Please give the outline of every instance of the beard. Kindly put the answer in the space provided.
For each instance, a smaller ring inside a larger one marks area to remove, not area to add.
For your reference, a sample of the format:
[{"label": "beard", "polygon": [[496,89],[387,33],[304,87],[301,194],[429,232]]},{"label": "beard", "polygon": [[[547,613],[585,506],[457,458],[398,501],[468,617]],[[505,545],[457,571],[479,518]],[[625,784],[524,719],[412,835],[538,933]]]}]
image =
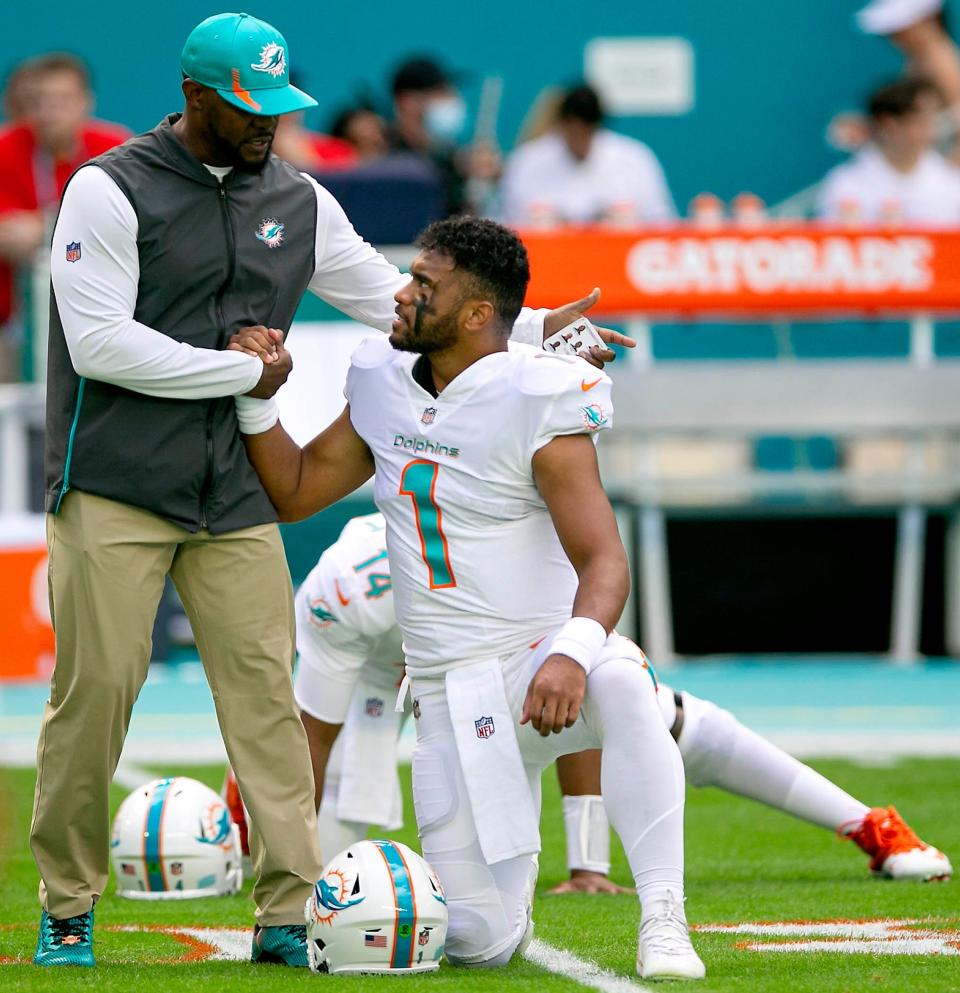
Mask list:
[{"label": "beard", "polygon": [[241,146],[231,143],[212,131],[210,135],[210,140],[219,164],[232,167],[235,171],[250,174],[258,174],[262,172],[269,158],[272,147],[272,138],[262,159],[251,160],[244,157],[241,151]]},{"label": "beard", "polygon": [[452,313],[436,318],[427,325],[424,321],[424,315],[430,313],[428,306],[419,302],[415,304],[416,316],[413,327],[404,335],[398,338],[391,334],[390,341],[393,348],[397,350],[427,355],[452,347],[456,342],[458,334],[456,314]]}]

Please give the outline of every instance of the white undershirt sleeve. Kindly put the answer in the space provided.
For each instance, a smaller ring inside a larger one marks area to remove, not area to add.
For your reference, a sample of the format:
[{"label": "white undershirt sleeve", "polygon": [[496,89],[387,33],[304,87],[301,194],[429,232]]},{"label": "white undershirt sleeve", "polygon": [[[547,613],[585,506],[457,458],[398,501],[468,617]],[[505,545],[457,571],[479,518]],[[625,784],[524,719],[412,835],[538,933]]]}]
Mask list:
[{"label": "white undershirt sleeve", "polygon": [[[75,370],[80,376],[113,384],[145,395],[186,399],[195,399],[244,394],[258,383],[264,367],[259,359],[240,352],[200,348],[178,341],[133,319],[139,282],[138,223],[133,207],[113,179],[97,166],[82,168],[68,185],[54,233],[51,260],[52,283],[68,349]],[[66,261],[66,244],[80,243],[79,261]]]},{"label": "white undershirt sleeve", "polygon": [[[310,291],[354,319],[388,333],[396,315],[394,294],[409,282],[409,276],[402,273],[356,232],[340,205],[332,195],[305,172],[303,176],[315,187],[318,205],[315,258],[315,273],[309,284]],[[511,336],[513,340],[542,347],[543,337],[543,317],[549,311],[524,308],[517,319]]]}]

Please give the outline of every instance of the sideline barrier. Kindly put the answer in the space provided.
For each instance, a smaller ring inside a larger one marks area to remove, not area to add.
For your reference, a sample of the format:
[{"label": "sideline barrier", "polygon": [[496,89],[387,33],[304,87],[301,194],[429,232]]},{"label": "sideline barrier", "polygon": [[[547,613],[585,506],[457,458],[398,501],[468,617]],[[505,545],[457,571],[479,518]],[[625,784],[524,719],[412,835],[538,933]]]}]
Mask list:
[{"label": "sideline barrier", "polygon": [[36,680],[48,678],[53,666],[54,652],[54,635],[50,619],[47,588],[47,550],[45,536],[45,520],[43,515],[20,514],[0,517],[0,596],[4,605],[4,630],[0,660],[0,682],[6,679]]},{"label": "sideline barrier", "polygon": [[781,314],[822,315],[936,312],[960,312],[960,232],[883,229],[857,230],[772,224],[758,229],[728,228],[706,231],[690,227],[634,230],[587,228],[521,232],[530,257],[532,278],[526,302],[533,307],[553,306],[569,297],[573,287],[598,285],[602,288],[601,307],[604,313],[689,316]]}]

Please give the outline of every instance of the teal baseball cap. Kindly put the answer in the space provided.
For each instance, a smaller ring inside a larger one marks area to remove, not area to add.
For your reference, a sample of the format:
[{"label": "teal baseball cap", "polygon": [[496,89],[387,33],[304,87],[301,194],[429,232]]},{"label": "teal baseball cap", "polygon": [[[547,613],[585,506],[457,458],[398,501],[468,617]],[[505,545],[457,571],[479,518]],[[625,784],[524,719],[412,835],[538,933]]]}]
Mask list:
[{"label": "teal baseball cap", "polygon": [[237,108],[256,115],[272,116],[317,106],[317,101],[289,83],[289,52],[285,38],[270,24],[244,13],[222,13],[208,18],[195,27],[186,40],[181,56],[181,69],[186,76],[198,83],[216,90],[223,99]]}]

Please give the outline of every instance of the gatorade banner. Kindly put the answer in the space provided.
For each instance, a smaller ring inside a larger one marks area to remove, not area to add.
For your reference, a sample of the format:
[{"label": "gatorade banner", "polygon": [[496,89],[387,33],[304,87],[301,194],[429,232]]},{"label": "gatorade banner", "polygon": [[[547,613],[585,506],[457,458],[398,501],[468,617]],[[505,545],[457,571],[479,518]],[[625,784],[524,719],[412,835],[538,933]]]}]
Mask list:
[{"label": "gatorade banner", "polygon": [[47,595],[47,555],[43,515],[13,515],[0,521],[0,593],[4,606],[4,630],[0,652],[0,683],[7,679],[47,679],[52,671],[54,658],[54,635],[50,619]]},{"label": "gatorade banner", "polygon": [[935,311],[960,313],[960,232],[890,230],[839,230],[810,225],[749,230],[735,228],[706,231],[688,228],[630,230],[576,229],[520,232],[530,256],[532,278],[526,300],[530,307],[547,307],[584,295],[595,285],[603,290],[597,312],[700,316],[704,314],[825,314]]}]

